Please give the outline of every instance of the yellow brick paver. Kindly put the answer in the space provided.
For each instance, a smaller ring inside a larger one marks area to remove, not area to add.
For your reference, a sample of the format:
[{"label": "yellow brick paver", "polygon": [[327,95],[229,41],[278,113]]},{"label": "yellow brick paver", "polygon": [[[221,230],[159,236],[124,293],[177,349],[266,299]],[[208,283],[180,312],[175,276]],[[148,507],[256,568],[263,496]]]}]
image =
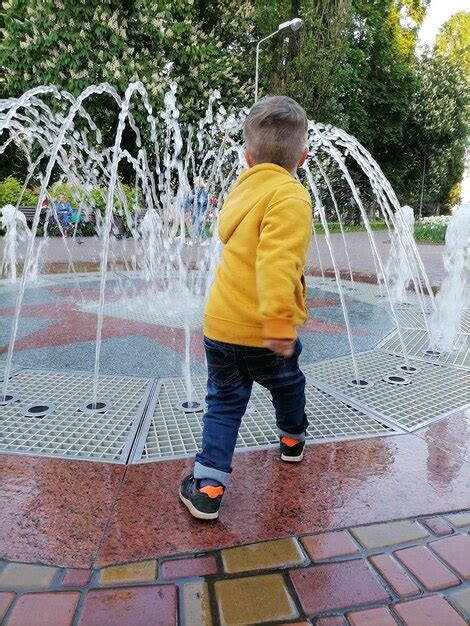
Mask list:
[{"label": "yellow brick paver", "polygon": [[300,564],[304,562],[305,558],[297,542],[294,538],[289,538],[285,539],[264,542],[228,549],[222,551],[222,558],[225,572],[230,573],[267,569]]},{"label": "yellow brick paver", "polygon": [[185,620],[185,626],[212,626],[212,621],[208,585],[205,583],[192,583],[184,585],[183,591]]},{"label": "yellow brick paver", "polygon": [[57,573],[57,568],[48,566],[24,564],[20,563],[9,563],[0,574],[0,588],[13,591],[17,590],[32,589],[48,589],[51,585]]},{"label": "yellow brick paver", "polygon": [[219,612],[220,621],[223,626],[238,626],[298,618],[298,613],[286,587],[282,575],[278,574],[265,575],[220,581],[215,583],[216,596]]},{"label": "yellow brick paver", "polygon": [[350,531],[358,542],[367,549],[371,549],[404,543],[428,537],[428,533],[424,529],[418,522],[409,520],[403,521],[396,521],[357,527],[350,529]]},{"label": "yellow brick paver", "polygon": [[465,512],[451,514],[446,516],[449,521],[455,526],[460,528],[461,527],[470,526],[470,510]]},{"label": "yellow brick paver", "polygon": [[109,567],[101,570],[99,578],[99,583],[103,585],[117,584],[135,582],[142,582],[153,581],[156,577],[157,565],[155,560],[147,561]]}]

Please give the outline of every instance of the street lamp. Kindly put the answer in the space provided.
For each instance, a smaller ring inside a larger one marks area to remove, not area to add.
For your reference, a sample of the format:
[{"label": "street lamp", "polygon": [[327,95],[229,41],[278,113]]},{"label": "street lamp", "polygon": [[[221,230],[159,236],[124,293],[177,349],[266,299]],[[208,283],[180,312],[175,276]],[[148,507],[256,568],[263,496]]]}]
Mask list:
[{"label": "street lamp", "polygon": [[298,18],[291,19],[293,20],[282,23],[278,26],[278,30],[261,39],[257,44],[256,49],[256,57],[255,80],[255,96],[254,101],[257,102],[258,96],[258,82],[259,60],[259,56],[260,44],[275,35],[279,32],[286,29],[291,28],[291,30],[296,31],[300,29],[302,25],[302,19]]}]

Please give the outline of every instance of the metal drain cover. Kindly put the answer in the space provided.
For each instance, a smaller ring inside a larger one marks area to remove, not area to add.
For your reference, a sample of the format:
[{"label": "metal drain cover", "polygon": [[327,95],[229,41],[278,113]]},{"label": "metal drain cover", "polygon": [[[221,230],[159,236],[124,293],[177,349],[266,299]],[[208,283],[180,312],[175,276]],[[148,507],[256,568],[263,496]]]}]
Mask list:
[{"label": "metal drain cover", "polygon": [[40,402],[35,402],[27,405],[20,410],[20,414],[24,417],[42,418],[52,413],[56,410],[56,406],[52,403]]},{"label": "metal drain cover", "polygon": [[[1,408],[2,426],[0,434],[0,451],[14,453],[106,461],[125,463],[128,456],[152,387],[152,380],[119,376],[101,376],[99,380],[99,392],[113,400],[113,406],[104,414],[95,412],[90,414],[81,413],[76,409],[86,397],[93,397],[93,376],[84,373],[54,372],[24,369],[15,376],[15,389],[20,395],[29,412],[22,416],[16,403]],[[36,410],[31,412],[31,402],[38,397],[48,397],[48,403],[33,402]],[[51,404],[55,406],[55,410],[41,415],[41,408]]]},{"label": "metal drain cover", "polygon": [[[402,334],[406,349],[407,349],[409,356],[419,360],[446,365],[450,365],[465,369],[470,370],[470,335],[463,333],[461,337],[464,346],[461,350],[446,354],[431,354],[430,349],[428,333],[424,330],[416,329],[403,329]],[[398,332],[395,331],[379,344],[376,349],[388,353],[398,355],[402,355],[401,344],[399,340]]]},{"label": "metal drain cover", "polygon": [[[186,388],[183,378],[160,379],[155,396],[150,404],[133,457],[132,463],[188,456],[193,455],[200,449],[202,438],[202,413],[184,413],[176,408],[186,397]],[[307,438],[311,442],[336,441],[387,435],[403,431],[383,424],[367,415],[348,406],[314,387],[307,385],[306,391],[307,403],[306,411],[310,421]],[[277,443],[279,439],[277,431],[270,393],[258,385],[254,385],[249,407],[242,421],[237,442],[237,449],[258,449],[265,448]],[[206,381],[204,378],[195,378],[192,382],[194,397],[204,397]]]},{"label": "metal drain cover", "polygon": [[394,425],[408,431],[412,431],[458,410],[470,405],[470,372],[456,368],[439,366],[423,362],[419,371],[412,374],[412,384],[391,385],[381,379],[395,370],[403,361],[403,357],[372,351],[356,354],[360,375],[373,381],[374,385],[367,391],[353,388],[348,385],[353,369],[352,358],[347,356],[321,362],[305,367],[304,371],[311,383],[344,402],[386,423]]}]

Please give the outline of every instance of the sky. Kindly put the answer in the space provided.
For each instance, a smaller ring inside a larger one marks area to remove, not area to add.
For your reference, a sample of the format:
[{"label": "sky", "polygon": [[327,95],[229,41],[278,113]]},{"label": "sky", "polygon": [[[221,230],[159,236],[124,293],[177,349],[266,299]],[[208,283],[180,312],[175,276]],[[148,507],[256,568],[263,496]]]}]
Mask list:
[{"label": "sky", "polygon": [[419,46],[427,45],[432,46],[434,42],[440,26],[450,18],[454,14],[462,10],[470,11],[470,4],[469,0],[431,0],[431,2],[419,33]]}]

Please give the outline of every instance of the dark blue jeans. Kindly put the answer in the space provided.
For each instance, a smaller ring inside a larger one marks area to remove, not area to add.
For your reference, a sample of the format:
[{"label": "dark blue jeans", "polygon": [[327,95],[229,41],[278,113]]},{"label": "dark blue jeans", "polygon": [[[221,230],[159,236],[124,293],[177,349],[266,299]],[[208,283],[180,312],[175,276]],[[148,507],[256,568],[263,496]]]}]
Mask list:
[{"label": "dark blue jeans", "polygon": [[196,455],[194,474],[196,478],[212,478],[224,485],[228,483],[233,455],[240,425],[249,401],[254,380],[271,392],[279,434],[304,441],[308,421],[305,412],[305,378],[298,365],[298,358],[302,350],[301,342],[297,340],[293,356],[288,358],[279,357],[268,349],[241,346],[216,342],[205,338],[204,342],[208,368],[207,401],[207,411],[204,417],[202,451]]}]

